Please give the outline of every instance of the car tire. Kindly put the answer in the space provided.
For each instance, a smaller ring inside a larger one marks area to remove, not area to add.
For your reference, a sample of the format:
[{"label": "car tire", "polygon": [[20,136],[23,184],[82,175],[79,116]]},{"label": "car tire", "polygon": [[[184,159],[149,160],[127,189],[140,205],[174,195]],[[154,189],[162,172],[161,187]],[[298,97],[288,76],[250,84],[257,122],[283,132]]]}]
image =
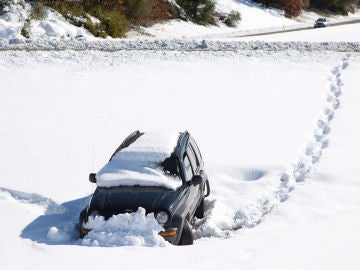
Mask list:
[{"label": "car tire", "polygon": [[204,217],[204,198],[203,198],[200,203],[195,212],[195,217],[201,219]]},{"label": "car tire", "polygon": [[188,220],[185,220],[181,236],[179,243],[179,245],[192,245],[193,243],[193,236],[190,224]]}]

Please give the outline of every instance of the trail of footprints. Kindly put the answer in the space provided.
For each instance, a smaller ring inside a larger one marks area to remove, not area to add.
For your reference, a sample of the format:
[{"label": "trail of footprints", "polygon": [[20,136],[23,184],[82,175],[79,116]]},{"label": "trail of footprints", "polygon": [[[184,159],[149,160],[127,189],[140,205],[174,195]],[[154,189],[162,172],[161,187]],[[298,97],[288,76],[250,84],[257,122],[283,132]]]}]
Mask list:
[{"label": "trail of footprints", "polygon": [[[239,219],[235,216],[237,227],[242,227],[244,226],[251,227],[261,222],[265,215],[270,213],[274,206],[288,199],[288,195],[295,187],[294,183],[304,182],[308,178],[309,178],[314,165],[319,162],[322,155],[323,150],[329,146],[329,141],[328,136],[331,131],[330,125],[334,118],[336,110],[338,110],[340,106],[340,97],[342,93],[342,87],[343,83],[341,77],[343,69],[344,71],[349,65],[349,59],[350,55],[345,56],[339,65],[332,69],[331,73],[328,79],[330,84],[326,100],[326,104],[322,114],[317,121],[313,136],[306,146],[298,161],[288,171],[281,174],[279,188],[274,195],[275,199],[270,197],[261,200],[260,204],[253,209],[249,209],[250,218],[247,218],[247,215],[243,213],[236,213],[241,216],[242,216],[243,220]],[[256,217],[253,216],[255,212]]]},{"label": "trail of footprints", "polygon": [[[323,150],[329,146],[329,141],[328,136],[331,131],[330,125],[334,118],[336,111],[340,106],[340,97],[342,93],[342,87],[343,83],[341,77],[342,73],[349,65],[349,59],[350,55],[346,55],[342,60],[340,64],[331,70],[331,73],[328,79],[330,84],[327,95],[325,107],[321,116],[317,121],[313,136],[306,146],[295,165],[279,176],[280,183],[278,188],[272,193],[260,199],[257,203],[246,206],[235,213],[233,227],[229,230],[236,230],[242,228],[250,228],[255,226],[261,222],[265,216],[269,214],[276,205],[287,200],[290,192],[295,188],[296,183],[303,182],[310,177],[311,172],[315,164],[319,162],[322,155]],[[211,215],[211,208],[207,214]],[[228,231],[223,234],[228,235]],[[206,221],[201,224],[206,224]]]},{"label": "trail of footprints", "polygon": [[341,77],[342,71],[346,69],[349,65],[349,56],[346,56],[339,65],[332,70],[329,78],[330,84],[329,90],[326,101],[326,107],[324,108],[322,116],[318,119],[317,123],[312,140],[307,145],[303,154],[295,165],[293,169],[292,174],[296,182],[302,182],[306,180],[309,176],[314,165],[319,161],[322,154],[323,149],[327,148],[329,145],[328,135],[331,131],[330,125],[334,117],[336,111],[340,105],[340,97],[342,93],[341,88],[343,84]]}]

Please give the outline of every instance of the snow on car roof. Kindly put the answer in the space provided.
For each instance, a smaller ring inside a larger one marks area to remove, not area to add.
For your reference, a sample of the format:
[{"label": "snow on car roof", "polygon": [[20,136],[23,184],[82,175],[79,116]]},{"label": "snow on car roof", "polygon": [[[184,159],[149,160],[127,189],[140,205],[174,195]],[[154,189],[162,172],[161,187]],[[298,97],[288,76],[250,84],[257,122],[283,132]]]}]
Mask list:
[{"label": "snow on car roof", "polygon": [[102,187],[131,186],[137,185],[144,186],[160,186],[174,190],[182,184],[181,179],[167,176],[164,173],[160,167],[159,169],[159,164],[171,155],[175,148],[180,134],[179,132],[146,132],[133,143],[115,154],[109,162],[96,174],[97,186]]}]

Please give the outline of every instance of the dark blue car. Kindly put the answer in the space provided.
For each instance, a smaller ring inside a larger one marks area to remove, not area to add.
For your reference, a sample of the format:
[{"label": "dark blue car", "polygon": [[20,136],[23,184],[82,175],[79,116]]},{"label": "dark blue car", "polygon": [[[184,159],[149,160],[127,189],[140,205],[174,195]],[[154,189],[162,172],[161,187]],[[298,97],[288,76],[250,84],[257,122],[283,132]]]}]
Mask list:
[{"label": "dark blue car", "polygon": [[89,178],[90,182],[97,183],[97,187],[90,201],[80,213],[79,220],[80,236],[84,237],[91,229],[86,226],[88,218],[95,215],[102,216],[106,219],[118,214],[134,212],[140,207],[144,208],[147,214],[152,212],[159,224],[163,226],[164,230],[158,233],[173,245],[193,245],[193,238],[191,221],[195,217],[204,218],[204,198],[210,194],[210,188],[209,181],[204,169],[204,165],[201,153],[195,141],[187,131],[174,133],[168,136],[163,133],[159,136],[149,133],[137,131],[128,136],[116,150],[106,165],[96,174],[90,174]]}]

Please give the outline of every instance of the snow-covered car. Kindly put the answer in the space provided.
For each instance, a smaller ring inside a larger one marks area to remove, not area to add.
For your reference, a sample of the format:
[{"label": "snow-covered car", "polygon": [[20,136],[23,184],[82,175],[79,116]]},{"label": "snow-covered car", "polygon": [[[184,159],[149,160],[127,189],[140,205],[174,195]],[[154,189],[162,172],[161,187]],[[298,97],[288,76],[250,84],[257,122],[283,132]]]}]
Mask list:
[{"label": "snow-covered car", "polygon": [[319,18],[315,21],[314,26],[314,28],[318,28],[325,27],[328,25],[329,21],[329,19],[325,18]]},{"label": "snow-covered car", "polygon": [[179,245],[188,245],[193,244],[192,223],[193,217],[204,218],[204,198],[210,194],[210,187],[208,178],[205,173],[203,160],[197,144],[188,132],[144,132],[136,131],[129,135],[115,151],[108,162],[97,174],[91,173],[89,177],[90,182],[96,183],[97,187],[90,201],[80,213],[79,220],[80,236],[84,237],[92,229],[87,226],[88,218],[99,216],[108,219],[114,215],[136,212],[140,206],[145,209],[146,214],[153,213],[158,223],[164,228],[159,234],[172,244]]}]

